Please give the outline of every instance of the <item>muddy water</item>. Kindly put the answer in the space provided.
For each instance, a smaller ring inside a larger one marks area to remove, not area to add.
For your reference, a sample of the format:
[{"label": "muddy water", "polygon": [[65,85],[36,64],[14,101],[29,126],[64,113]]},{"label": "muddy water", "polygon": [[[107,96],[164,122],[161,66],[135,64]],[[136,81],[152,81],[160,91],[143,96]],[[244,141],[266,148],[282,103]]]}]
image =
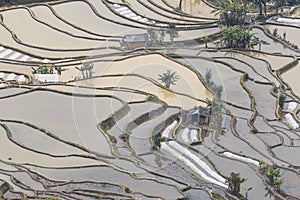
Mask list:
[{"label": "muddy water", "polygon": [[68,24],[63,22],[63,21],[56,17],[48,7],[43,5],[39,5],[41,6],[35,6],[30,8],[33,12],[37,19],[59,29],[78,36],[96,38],[101,38],[103,37],[98,37],[94,35],[89,34],[85,32],[75,28]]},{"label": "muddy water", "polygon": [[[262,30],[255,28],[250,31],[255,34],[256,34],[256,36],[265,41],[269,43],[269,45],[261,45],[261,51],[267,52],[270,53],[281,53],[287,55],[293,55],[297,54],[297,53],[290,49],[285,47],[283,44],[277,42],[265,35],[265,34]],[[259,46],[257,46],[253,49],[258,50],[259,50]]]},{"label": "muddy water", "polygon": [[272,150],[275,154],[277,156],[281,159],[293,165],[298,166],[300,165],[300,159],[294,159],[299,157],[300,151],[299,147],[294,147],[280,146],[278,147],[272,149]]},{"label": "muddy water", "polygon": [[297,198],[300,198],[300,192],[299,187],[300,183],[299,179],[300,180],[299,174],[297,174],[291,171],[283,169],[281,169],[281,171],[283,175],[284,181],[282,186],[281,187],[284,191],[284,192]]},{"label": "muddy water", "polygon": [[[212,18],[216,19],[219,18],[214,15],[216,14],[211,13],[214,9],[209,6],[205,3],[200,0],[183,0],[182,6],[183,12],[199,17],[208,18]],[[180,7],[179,6],[179,0],[166,0],[167,3],[174,8]]]},{"label": "muddy water", "polygon": [[[242,185],[242,187],[247,188],[253,187],[251,188],[253,189],[249,192],[248,197],[250,199],[255,199],[259,196],[260,198],[265,200],[274,199],[274,198],[267,196],[264,195],[268,192],[264,189],[266,188],[263,182],[258,176],[252,168],[248,165],[244,163],[238,161],[232,160],[218,156],[217,156],[212,152],[208,154],[208,157],[217,165],[219,169],[224,175],[229,176],[231,172],[240,172],[241,177],[245,177],[248,179]],[[241,190],[241,194],[242,192],[245,196],[244,191],[245,190]]]},{"label": "muddy water", "polygon": [[239,59],[247,63],[251,66],[252,66],[255,71],[262,76],[266,78],[270,81],[276,83],[274,84],[279,85],[279,81],[272,75],[268,69],[268,65],[265,61],[256,59],[247,55],[239,53],[233,53],[235,52],[230,53],[229,51],[228,55],[230,55],[235,58]]},{"label": "muddy water", "polygon": [[64,52],[59,52],[43,50],[33,48],[22,45],[13,40],[10,33],[2,26],[0,26],[1,42],[2,45],[5,45],[13,48],[20,49],[21,49],[27,53],[28,53],[45,58],[61,58],[77,56],[87,56],[91,53],[86,51]]},{"label": "muddy water", "polygon": [[99,167],[91,167],[72,169],[62,169],[58,170],[54,169],[47,169],[43,168],[31,167],[34,171],[37,171],[46,176],[52,179],[61,180],[67,180],[80,181],[87,180],[103,182],[113,183],[121,185],[126,185],[131,191],[138,192],[155,197],[160,196],[164,198],[176,199],[182,196],[176,188],[168,185],[161,184],[151,180],[142,180],[134,179],[133,177],[126,173],[118,171],[110,167],[101,166]]},{"label": "muddy water", "polygon": [[150,102],[147,102],[143,103],[129,104],[130,109],[129,113],[124,117],[122,119],[118,120],[114,127],[111,128],[113,129],[108,130],[108,133],[111,135],[118,136],[125,132],[126,128],[127,128],[128,124],[132,122],[139,117],[144,114],[152,111],[157,109],[163,105],[155,103]]},{"label": "muddy water", "polygon": [[281,139],[277,134],[271,133],[265,133],[259,134],[260,133],[256,134],[257,136],[258,137],[262,139],[267,145],[271,147],[272,146],[276,145],[281,144]]},{"label": "muddy water", "polygon": [[[110,36],[122,36],[128,34],[146,33],[148,31],[141,29],[137,29],[126,26],[120,25],[103,19],[96,15],[92,10],[88,4],[82,1],[73,1],[75,2],[65,3],[53,6],[53,8],[57,13],[61,17],[65,20],[69,22],[86,30],[88,30],[94,33]],[[102,4],[102,2],[98,0],[98,4]],[[104,14],[102,11],[98,13]],[[113,20],[115,18],[109,18]],[[103,15],[107,18],[108,16]]]},{"label": "muddy water", "polygon": [[278,30],[278,35],[282,37],[280,38],[284,38],[284,33],[286,33],[286,40],[289,41],[294,44],[298,45],[299,48],[300,43],[298,39],[300,33],[300,29],[295,27],[284,26],[276,25],[265,25],[264,27],[269,30],[270,30],[271,34],[275,28]]},{"label": "muddy water", "polygon": [[155,10],[155,11],[172,18],[177,18],[188,21],[194,21],[192,22],[199,21],[204,21],[193,17],[190,17],[186,15],[185,16],[180,13],[174,14],[174,10],[173,10],[165,4],[160,0],[153,1],[153,0],[151,1],[145,1],[145,2],[147,6],[151,7],[151,10]]},{"label": "muddy water", "polygon": [[[135,91],[131,90],[113,89],[105,89],[101,88],[97,89],[93,88],[85,88],[75,87],[72,85],[66,86],[68,85],[48,85],[50,86],[45,86],[45,88],[71,93],[75,94],[94,95],[94,96],[99,95],[111,95],[119,98],[126,102],[130,102],[143,101],[147,99],[147,95],[138,93]],[[1,93],[1,89],[0,91]]]},{"label": "muddy water", "polygon": [[[93,48],[97,46],[100,42],[76,38],[70,36],[54,30],[47,26],[40,23],[36,21],[32,18],[27,10],[23,9],[15,9],[17,10],[6,11],[2,13],[4,19],[4,23],[13,31],[22,42],[33,45],[55,49],[78,49]],[[27,28],[22,27],[23,23],[27,24]]]},{"label": "muddy water", "polygon": [[45,92],[41,91],[1,100],[1,110],[4,112],[0,115],[2,119],[13,119],[28,122],[51,132],[62,139],[76,143],[99,153],[110,155],[110,148],[105,138],[97,128],[97,124],[121,107],[121,103],[115,99],[107,98],[98,98],[90,97],[92,98],[75,97],[58,94],[51,92]]},{"label": "muddy water", "polygon": [[232,58],[220,58],[222,59],[217,59],[223,61],[231,65],[237,69],[241,70],[247,73],[248,73],[249,77],[259,81],[267,82],[268,81],[259,74],[250,66],[244,63],[239,61]]},{"label": "muddy water", "polygon": [[225,106],[228,110],[229,108],[230,113],[235,116],[238,117],[247,118],[245,119],[250,119],[253,114],[253,112],[249,110],[245,110],[243,109],[237,108],[233,106],[226,104]]},{"label": "muddy water", "polygon": [[[197,39],[206,35],[210,35],[218,32],[221,30],[218,28],[211,28],[207,29],[201,29],[195,30],[179,31],[178,33],[179,37],[174,39],[174,41],[179,41],[190,40]],[[167,34],[167,39],[169,38]]]},{"label": "muddy water", "polygon": [[262,116],[257,116],[254,122],[254,125],[256,129],[260,132],[273,132],[274,130],[271,126],[270,128],[270,124],[269,126],[268,124],[264,119]]},{"label": "muddy water", "polygon": [[172,106],[180,106],[184,109],[189,109],[195,106],[196,105],[200,105],[204,106],[206,104],[205,103],[195,100],[191,99],[191,98],[168,91],[162,88],[162,86],[158,86],[152,83],[152,82],[136,76],[123,76],[118,77],[114,77],[96,78],[92,80],[84,81],[78,81],[74,84],[77,84],[83,86],[91,86],[99,88],[102,87],[122,87],[137,90],[143,92],[144,92],[157,96],[163,101]]},{"label": "muddy water", "polygon": [[191,24],[194,22],[188,22],[178,19],[178,16],[174,15],[174,19],[171,18],[171,16],[169,17],[166,17],[161,14],[167,14],[167,16],[168,16],[168,13],[163,13],[163,11],[157,13],[151,9],[149,9],[145,6],[142,4],[150,5],[151,7],[151,4],[146,1],[142,1],[142,3],[138,2],[140,1],[132,0],[127,0],[132,9],[138,12],[138,14],[144,14],[141,16],[143,16],[150,19],[157,20],[167,23],[177,23],[184,24],[189,23],[187,24]]},{"label": "muddy water", "polygon": [[[146,29],[148,28],[148,26],[132,21],[129,20],[117,15],[110,10],[102,1],[94,0],[90,0],[89,2],[93,5],[100,16],[104,17],[110,21],[117,22],[123,24],[125,28],[126,27],[126,25],[128,29],[129,27],[130,26],[138,27]],[[131,33],[138,33],[140,29],[139,28],[137,29],[135,28],[130,30],[134,31]]]},{"label": "muddy water", "polygon": [[276,98],[269,92],[272,90],[272,86],[263,84],[259,84],[249,80],[245,82],[246,87],[250,90],[253,95],[255,99],[256,104],[256,108],[259,113],[264,116],[268,119],[276,119],[275,111],[276,109]]},{"label": "muddy water", "polygon": [[14,177],[19,180],[23,183],[30,188],[34,190],[45,190],[45,189],[41,183],[37,181],[33,180],[31,176],[25,172],[17,172],[12,174],[13,176]]},{"label": "muddy water", "polygon": [[21,187],[18,186],[13,183],[10,176],[9,175],[1,174],[0,172],[0,180],[5,180],[3,181],[7,182],[11,187],[12,185],[13,191],[17,192],[21,192],[28,195],[34,195],[33,191],[29,190],[26,190]]},{"label": "muddy water", "polygon": [[175,114],[180,113],[179,109],[172,108],[168,108],[163,114],[156,118],[150,121],[144,123],[132,130],[131,135],[130,133],[129,143],[132,149],[138,154],[151,153],[152,151],[151,146],[152,148],[152,143],[151,141],[153,129],[171,116]]},{"label": "muddy water", "polygon": [[250,128],[247,125],[247,121],[245,120],[239,119],[237,122],[236,128],[241,138],[242,138],[250,144],[254,148],[259,152],[265,156],[279,165],[285,165],[282,162],[272,158],[272,155],[270,155],[268,148],[264,141],[260,139],[257,135],[250,132]]},{"label": "muddy water", "polygon": [[14,167],[6,163],[1,160],[0,161],[0,168],[1,170],[10,171],[18,171],[17,168]]},{"label": "muddy water", "polygon": [[273,70],[277,70],[290,63],[294,61],[293,57],[289,57],[277,55],[261,54],[256,54],[255,57],[260,58],[267,61],[269,64],[270,62],[271,67]]},{"label": "muddy water", "polygon": [[16,123],[11,123],[7,122],[4,124],[8,127],[12,134],[12,139],[17,143],[22,145],[30,149],[32,149],[36,151],[44,153],[48,153],[52,155],[69,155],[73,154],[84,155],[88,155],[88,153],[76,148],[61,142],[53,138],[38,130],[37,130],[25,125]]},{"label": "muddy water", "polygon": [[248,108],[250,108],[250,101],[249,97],[247,93],[242,87],[240,83],[240,78],[243,74],[234,71],[229,67],[222,64],[216,63],[202,59],[192,59],[188,58],[190,59],[178,59],[178,62],[179,61],[190,66],[194,68],[204,77],[208,70],[211,70],[212,77],[212,81],[218,86],[220,85],[223,86],[222,99],[233,103],[240,106],[244,106]]},{"label": "muddy water", "polygon": [[[52,157],[45,155],[36,153],[29,150],[24,149],[19,146],[8,140],[7,135],[4,129],[2,128],[1,127],[0,134],[0,138],[1,148],[5,149],[5,151],[1,151],[0,155],[0,159],[3,160],[20,164],[29,163],[42,166],[81,166],[92,164],[96,164],[100,162],[95,160],[77,157],[57,158]],[[11,158],[11,160],[8,159]]]},{"label": "muddy water", "polygon": [[[233,134],[229,128],[227,130],[226,128],[226,133],[223,135],[218,137],[218,144],[222,146],[236,154],[239,154],[246,155],[257,160],[266,160],[266,158],[252,148],[246,143]],[[236,145],[231,145],[234,144]]]},{"label": "muddy water", "polygon": [[0,89],[0,97],[4,97],[12,95],[20,94],[20,93],[28,91],[28,89],[22,88],[3,88],[5,89]]},{"label": "muddy water", "polygon": [[[175,83],[177,84],[171,86],[171,90],[181,92],[183,93],[199,99],[205,99],[210,97],[206,95],[206,89],[201,82],[195,73],[189,69],[177,63],[156,54],[145,56],[140,56],[116,62],[103,62],[95,63],[94,69],[95,75],[114,74],[131,74],[136,73],[152,79],[157,80],[160,74],[164,73],[169,69],[173,71],[176,71],[179,76],[179,80]],[[134,84],[139,87],[143,85]],[[129,83],[133,85],[133,82]],[[101,84],[101,82],[98,83]]]},{"label": "muddy water", "polygon": [[293,68],[285,73],[281,75],[284,81],[288,83],[291,87],[294,92],[299,96],[300,96],[300,88],[298,78],[297,78],[300,74],[300,63]]}]

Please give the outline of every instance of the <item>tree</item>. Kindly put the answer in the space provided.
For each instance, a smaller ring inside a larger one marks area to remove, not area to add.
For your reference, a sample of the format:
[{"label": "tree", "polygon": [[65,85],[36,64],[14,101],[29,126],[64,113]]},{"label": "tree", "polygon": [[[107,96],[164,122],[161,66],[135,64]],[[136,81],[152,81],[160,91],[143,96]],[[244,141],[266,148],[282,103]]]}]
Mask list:
[{"label": "tree", "polygon": [[283,109],[285,100],[286,100],[286,96],[282,94],[280,94],[279,99],[279,105],[281,109]]},{"label": "tree", "polygon": [[242,28],[238,26],[223,26],[222,29],[222,35],[220,41],[216,43],[218,45],[223,48],[227,48],[246,49],[252,49],[255,47],[253,46],[264,44],[269,44],[263,40],[261,40],[253,34],[251,33],[250,32],[249,28]]},{"label": "tree", "polygon": [[266,3],[272,1],[270,0],[254,0],[254,4],[258,5],[259,7],[259,15],[261,18],[266,17],[267,13]]},{"label": "tree", "polygon": [[245,178],[241,178],[239,173],[235,173],[233,171],[227,179],[228,185],[228,191],[232,194],[236,196],[240,196],[241,183],[242,183],[246,180]]},{"label": "tree", "polygon": [[82,64],[79,69],[79,67],[74,67],[82,73],[82,78],[85,79],[85,72],[84,74],[85,70],[85,68]]},{"label": "tree", "polygon": [[63,71],[66,71],[66,69],[61,69],[63,68],[59,66],[55,66],[54,69],[56,70],[59,75],[61,75]]},{"label": "tree", "polygon": [[210,39],[209,39],[208,35],[206,35],[202,37],[202,40],[205,44],[205,48],[208,48],[207,42],[208,43]]},{"label": "tree", "polygon": [[183,0],[180,0],[179,5],[179,10],[182,11],[182,4]]},{"label": "tree", "polygon": [[162,73],[164,74],[159,74],[159,76],[158,80],[165,84],[165,87],[169,89],[171,85],[176,85],[176,83],[179,79],[179,75],[178,77],[177,72],[172,72],[171,70],[167,70],[167,72]]},{"label": "tree", "polygon": [[274,187],[277,192],[280,192],[280,188],[284,181],[284,179],[280,177],[282,177],[282,175],[279,168],[275,165],[269,165],[262,161],[260,161],[259,164],[261,173],[263,173],[268,179],[268,183],[272,186]]},{"label": "tree", "polygon": [[175,37],[178,37],[178,31],[176,29],[176,25],[172,23],[171,22],[168,26],[167,33],[169,34],[171,42],[173,42]]},{"label": "tree", "polygon": [[229,26],[234,26],[236,25],[243,26],[245,23],[246,16],[249,12],[252,5],[251,3],[247,4],[244,3],[240,1],[228,0],[218,0],[217,3],[217,8],[211,12],[216,14],[214,15],[219,15],[219,20],[222,25]]},{"label": "tree", "polygon": [[79,67],[74,67],[82,73],[82,77],[84,78],[88,78],[92,77],[93,72],[92,70],[94,66],[95,65],[91,62],[85,62]]},{"label": "tree", "polygon": [[86,72],[86,77],[88,78],[92,77],[92,72],[93,74],[92,70],[94,66],[95,65],[91,62],[85,62],[84,61],[83,66]]}]

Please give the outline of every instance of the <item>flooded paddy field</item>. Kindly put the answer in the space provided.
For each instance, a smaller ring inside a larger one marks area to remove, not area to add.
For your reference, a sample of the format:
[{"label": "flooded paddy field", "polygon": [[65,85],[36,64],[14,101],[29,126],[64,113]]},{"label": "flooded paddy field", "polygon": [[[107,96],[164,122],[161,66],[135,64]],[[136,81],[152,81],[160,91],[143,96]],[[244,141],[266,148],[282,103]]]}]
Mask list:
[{"label": "flooded paddy field", "polygon": [[[2,7],[0,11],[0,162],[0,199],[192,199],[229,199],[270,200],[299,199],[300,110],[300,93],[298,77],[300,67],[298,63],[299,53],[298,27],[272,23],[263,24],[259,22],[252,26],[250,31],[265,42],[248,49],[232,49],[217,47],[223,33],[218,21],[219,16],[210,12],[217,9],[215,1],[197,0],[123,0],[81,0],[65,1],[35,3],[26,5]],[[240,183],[239,194],[231,192],[234,173],[238,173]],[[273,36],[275,27],[279,36]]]}]

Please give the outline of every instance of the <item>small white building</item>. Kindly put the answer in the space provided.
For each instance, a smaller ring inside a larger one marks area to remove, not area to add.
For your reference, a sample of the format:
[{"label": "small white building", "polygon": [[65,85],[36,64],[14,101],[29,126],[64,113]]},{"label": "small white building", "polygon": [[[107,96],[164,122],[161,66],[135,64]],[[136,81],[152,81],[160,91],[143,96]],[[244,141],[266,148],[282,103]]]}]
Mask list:
[{"label": "small white building", "polygon": [[58,83],[59,81],[59,75],[57,74],[34,74],[34,79],[42,83]]},{"label": "small white building", "polygon": [[16,79],[17,75],[13,73],[11,73],[7,76],[6,81],[14,81]]},{"label": "small white building", "polygon": [[22,83],[28,82],[27,81],[27,79],[24,75],[20,75],[17,80],[17,82]]},{"label": "small white building", "polygon": [[5,75],[5,73],[4,72],[0,72],[0,78],[3,79]]}]

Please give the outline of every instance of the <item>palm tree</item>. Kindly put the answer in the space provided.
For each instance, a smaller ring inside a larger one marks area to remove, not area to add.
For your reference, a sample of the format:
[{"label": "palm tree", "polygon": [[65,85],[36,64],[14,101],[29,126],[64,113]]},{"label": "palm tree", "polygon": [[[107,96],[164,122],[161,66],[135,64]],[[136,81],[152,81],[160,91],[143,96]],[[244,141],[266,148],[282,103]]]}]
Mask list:
[{"label": "palm tree", "polygon": [[162,73],[164,74],[159,74],[159,76],[158,80],[165,84],[165,87],[169,89],[171,85],[176,85],[176,81],[179,80],[179,76],[176,73],[178,72],[172,72],[171,70],[167,70],[167,72]]},{"label": "palm tree", "polygon": [[85,75],[84,70],[85,72],[85,68],[82,64],[79,69],[79,67],[74,67],[82,73],[82,78],[85,79]]},{"label": "palm tree", "polygon": [[62,67],[58,66],[54,66],[54,68],[57,72],[60,76],[64,70],[65,72],[66,70],[67,69],[62,69]]},{"label": "palm tree", "polygon": [[265,17],[267,14],[266,3],[270,1],[271,0],[254,0],[254,3],[257,4],[258,4],[259,8],[259,16],[262,17],[263,17],[263,13]]},{"label": "palm tree", "polygon": [[92,77],[92,72],[93,74],[92,70],[94,66],[95,65],[91,62],[84,62],[83,65],[84,69],[85,67],[86,73],[86,77]]}]

